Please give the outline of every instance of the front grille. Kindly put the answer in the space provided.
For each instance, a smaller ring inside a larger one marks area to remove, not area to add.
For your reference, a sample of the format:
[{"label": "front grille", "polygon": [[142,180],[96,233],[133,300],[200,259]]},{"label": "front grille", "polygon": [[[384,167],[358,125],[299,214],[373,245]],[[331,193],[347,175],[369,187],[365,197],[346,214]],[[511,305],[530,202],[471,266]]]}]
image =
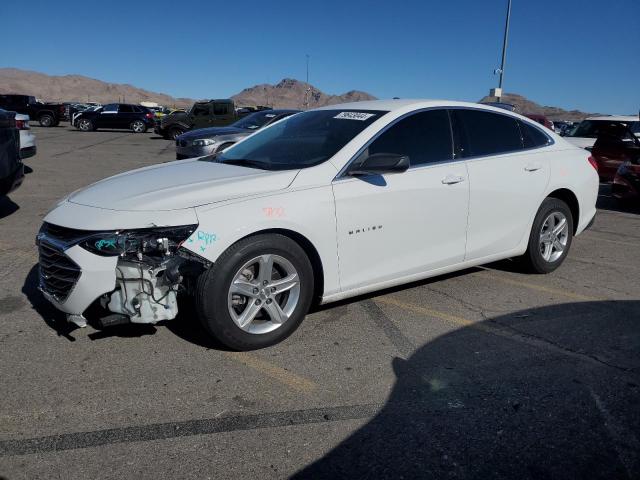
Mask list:
[{"label": "front grille", "polygon": [[39,250],[40,288],[60,302],[64,302],[71,292],[77,281],[80,276],[81,271],[80,267],[63,253],[53,246],[44,241],[39,242]]}]

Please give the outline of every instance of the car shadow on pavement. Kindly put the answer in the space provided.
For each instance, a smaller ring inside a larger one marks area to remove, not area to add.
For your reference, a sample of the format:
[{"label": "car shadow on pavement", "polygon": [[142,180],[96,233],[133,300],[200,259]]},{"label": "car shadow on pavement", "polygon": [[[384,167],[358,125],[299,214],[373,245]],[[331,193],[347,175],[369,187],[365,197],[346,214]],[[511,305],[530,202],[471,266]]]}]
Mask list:
[{"label": "car shadow on pavement", "polygon": [[6,218],[17,211],[20,207],[8,197],[4,196],[5,197],[0,197],[0,219]]},{"label": "car shadow on pavement", "polygon": [[603,479],[640,478],[640,301],[605,301],[562,304],[516,312],[470,325],[439,337],[419,348],[408,359],[394,358],[391,365],[397,378],[389,398],[377,415],[321,458],[294,475],[295,479],[380,478],[554,479]]}]

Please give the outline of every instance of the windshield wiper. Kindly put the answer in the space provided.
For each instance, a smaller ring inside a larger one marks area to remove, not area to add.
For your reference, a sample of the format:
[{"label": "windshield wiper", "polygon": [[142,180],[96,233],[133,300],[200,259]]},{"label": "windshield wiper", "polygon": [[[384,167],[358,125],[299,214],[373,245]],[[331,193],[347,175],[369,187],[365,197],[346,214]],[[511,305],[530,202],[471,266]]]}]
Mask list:
[{"label": "windshield wiper", "polygon": [[266,167],[268,163],[249,159],[225,159],[220,161],[220,163],[249,167],[250,168],[255,168],[259,169],[268,170]]}]

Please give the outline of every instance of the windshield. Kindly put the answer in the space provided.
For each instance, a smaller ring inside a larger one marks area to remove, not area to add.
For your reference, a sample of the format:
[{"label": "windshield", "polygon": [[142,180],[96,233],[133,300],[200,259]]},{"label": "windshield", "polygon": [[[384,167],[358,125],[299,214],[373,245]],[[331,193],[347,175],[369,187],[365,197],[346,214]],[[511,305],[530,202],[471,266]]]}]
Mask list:
[{"label": "windshield", "polygon": [[569,132],[567,136],[574,137],[593,138],[597,138],[601,130],[605,130],[619,125],[629,126],[628,122],[613,121],[607,120],[583,120],[579,125]]},{"label": "windshield", "polygon": [[294,115],[252,135],[242,142],[215,156],[203,157],[204,161],[215,161],[268,170],[282,170],[306,168],[322,163],[333,156],[357,135],[387,112],[367,110],[315,110]]},{"label": "windshield", "polygon": [[278,115],[270,111],[263,111],[261,112],[256,112],[248,115],[232,124],[231,126],[236,128],[253,130],[258,129]]}]

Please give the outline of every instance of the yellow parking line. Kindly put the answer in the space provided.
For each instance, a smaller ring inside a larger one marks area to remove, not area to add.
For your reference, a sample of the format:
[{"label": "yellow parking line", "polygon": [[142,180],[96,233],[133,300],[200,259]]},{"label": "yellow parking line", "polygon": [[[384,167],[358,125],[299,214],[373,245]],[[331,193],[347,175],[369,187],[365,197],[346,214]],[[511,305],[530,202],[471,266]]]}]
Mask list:
[{"label": "yellow parking line", "polygon": [[375,303],[381,303],[395,306],[416,313],[441,319],[456,324],[465,326],[472,325],[474,322],[465,318],[431,309],[426,307],[409,303],[403,302],[395,298],[388,296],[374,298]]},{"label": "yellow parking line", "polygon": [[[527,282],[506,278],[500,275],[488,273],[488,276],[492,279],[511,285],[518,286],[558,296],[569,298],[575,300],[592,301],[603,300],[599,298],[587,296],[565,290],[548,287]],[[487,272],[491,272],[495,271],[484,267],[479,267]]]},{"label": "yellow parking line", "polygon": [[280,367],[274,365],[252,354],[244,352],[223,352],[226,357],[240,363],[272,378],[278,381],[293,390],[298,392],[307,394],[312,392],[317,389],[317,384],[310,380],[288,371]]}]

